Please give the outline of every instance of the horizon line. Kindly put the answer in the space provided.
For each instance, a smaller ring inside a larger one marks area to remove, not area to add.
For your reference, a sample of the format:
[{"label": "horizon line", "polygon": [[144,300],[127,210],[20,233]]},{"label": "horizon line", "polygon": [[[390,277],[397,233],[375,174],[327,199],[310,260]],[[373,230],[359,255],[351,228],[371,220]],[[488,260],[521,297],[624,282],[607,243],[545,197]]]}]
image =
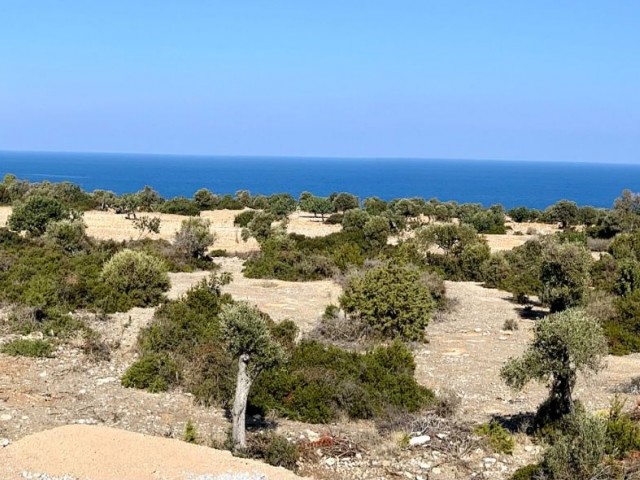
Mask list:
[{"label": "horizon line", "polygon": [[0,149],[0,154],[6,153],[25,154],[58,154],[81,155],[104,155],[125,156],[123,155],[158,157],[184,157],[207,158],[235,158],[240,159],[245,158],[284,159],[319,160],[380,160],[384,161],[397,160],[409,160],[413,161],[428,160],[452,161],[487,162],[536,163],[547,163],[592,164],[609,165],[613,164],[624,165],[640,165],[640,160],[634,161],[615,160],[611,161],[585,160],[577,160],[521,159],[458,157],[399,156],[370,156],[358,155],[354,156],[320,155],[300,155],[288,154],[284,155],[268,154],[235,154],[175,153],[108,151],[62,150],[40,150]]}]

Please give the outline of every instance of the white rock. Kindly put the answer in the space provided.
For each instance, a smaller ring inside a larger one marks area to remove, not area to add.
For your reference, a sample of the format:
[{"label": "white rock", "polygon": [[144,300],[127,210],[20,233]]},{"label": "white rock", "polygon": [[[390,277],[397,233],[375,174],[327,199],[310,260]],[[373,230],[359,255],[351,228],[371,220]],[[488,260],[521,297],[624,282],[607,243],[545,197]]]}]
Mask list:
[{"label": "white rock", "polygon": [[0,416],[0,421],[10,421],[12,418],[13,417],[9,414],[3,414],[1,415]]},{"label": "white rock", "polygon": [[103,385],[108,383],[112,383],[116,381],[117,379],[114,377],[107,377],[105,378],[101,378],[96,380],[96,384],[99,385]]},{"label": "white rock", "polygon": [[432,469],[432,473],[437,475],[438,474],[442,473],[442,470],[438,467],[436,467]]},{"label": "white rock", "polygon": [[326,459],[325,462],[326,465],[331,466],[335,465],[336,461],[334,458],[330,457]]},{"label": "white rock", "polygon": [[314,442],[319,440],[320,439],[320,435],[317,433],[313,431],[309,430],[305,430],[305,432],[304,432],[309,441]]},{"label": "white rock", "polygon": [[7,438],[2,438],[0,441],[0,445],[1,447],[5,447],[9,445],[11,443],[9,439]]},{"label": "white rock", "polygon": [[426,470],[432,469],[431,468],[431,463],[426,462],[420,462],[419,465],[420,468]]},{"label": "white rock", "polygon": [[420,436],[414,437],[409,440],[409,445],[411,446],[415,446],[422,445],[430,441],[430,436],[426,435],[422,435]]}]

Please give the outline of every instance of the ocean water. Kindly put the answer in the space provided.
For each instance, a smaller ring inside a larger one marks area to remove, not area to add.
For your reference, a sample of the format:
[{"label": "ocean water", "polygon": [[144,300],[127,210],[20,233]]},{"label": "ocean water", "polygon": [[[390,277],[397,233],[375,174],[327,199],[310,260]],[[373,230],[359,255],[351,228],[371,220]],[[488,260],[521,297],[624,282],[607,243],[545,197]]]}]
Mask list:
[{"label": "ocean water", "polygon": [[417,196],[462,202],[477,202],[487,206],[499,203],[507,208],[524,205],[534,208],[544,208],[561,199],[570,199],[581,205],[609,207],[624,188],[640,191],[640,164],[613,164],[433,159],[358,159],[271,157],[244,157],[68,153],[0,152],[0,175],[11,173],[31,181],[71,181],[90,191],[97,189],[111,190],[119,194],[138,191],[146,185],[152,186],[165,197],[192,196],[195,191],[203,187],[220,194],[233,193],[243,188],[254,194],[288,192],[296,196],[305,190],[321,196],[343,191],[354,193],[362,198],[377,196],[386,199]]}]

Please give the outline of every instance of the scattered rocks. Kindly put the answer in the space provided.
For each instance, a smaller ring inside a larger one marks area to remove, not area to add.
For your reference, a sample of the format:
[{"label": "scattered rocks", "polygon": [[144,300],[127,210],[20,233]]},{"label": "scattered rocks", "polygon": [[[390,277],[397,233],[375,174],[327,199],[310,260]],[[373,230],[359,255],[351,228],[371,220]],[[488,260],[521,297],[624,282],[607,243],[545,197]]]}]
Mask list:
[{"label": "scattered rocks", "polygon": [[412,446],[417,446],[422,445],[430,441],[431,440],[430,436],[426,435],[422,435],[420,436],[414,437],[409,440],[409,445]]}]

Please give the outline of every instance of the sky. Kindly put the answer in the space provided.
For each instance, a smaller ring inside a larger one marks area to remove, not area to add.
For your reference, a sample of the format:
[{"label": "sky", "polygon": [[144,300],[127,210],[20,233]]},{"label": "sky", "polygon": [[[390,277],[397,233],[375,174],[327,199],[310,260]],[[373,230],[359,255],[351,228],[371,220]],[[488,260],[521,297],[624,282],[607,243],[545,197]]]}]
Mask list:
[{"label": "sky", "polygon": [[0,150],[115,152],[186,154],[363,157],[408,157],[640,163],[640,0],[502,0],[388,0],[198,0],[55,0],[0,0]]}]

